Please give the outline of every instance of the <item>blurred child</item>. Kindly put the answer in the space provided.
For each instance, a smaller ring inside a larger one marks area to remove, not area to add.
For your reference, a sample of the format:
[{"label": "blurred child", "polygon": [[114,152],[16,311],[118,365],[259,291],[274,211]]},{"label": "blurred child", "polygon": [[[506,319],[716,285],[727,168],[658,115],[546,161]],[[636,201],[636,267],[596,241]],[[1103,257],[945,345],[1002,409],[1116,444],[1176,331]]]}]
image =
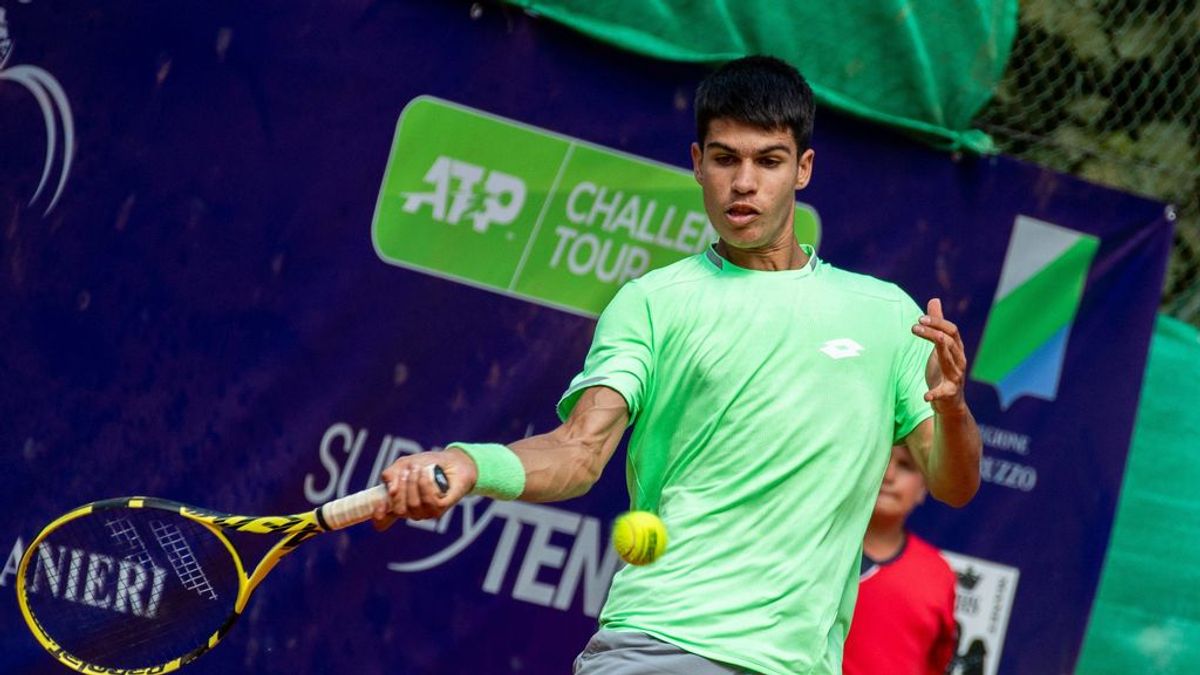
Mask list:
[{"label": "blurred child", "polygon": [[925,500],[926,490],[922,473],[905,445],[892,447],[892,454],[865,536],[858,598],[844,652],[843,675],[944,675],[954,653],[956,631],[954,615],[955,575],[936,548],[905,529],[905,521],[914,508]]}]

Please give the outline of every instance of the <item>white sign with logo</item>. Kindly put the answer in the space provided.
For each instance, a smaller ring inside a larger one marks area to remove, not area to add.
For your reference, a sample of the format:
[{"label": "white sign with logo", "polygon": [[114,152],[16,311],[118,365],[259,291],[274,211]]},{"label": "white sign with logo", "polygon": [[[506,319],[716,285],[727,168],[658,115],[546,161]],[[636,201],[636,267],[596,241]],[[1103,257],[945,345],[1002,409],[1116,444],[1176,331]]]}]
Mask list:
[{"label": "white sign with logo", "polygon": [[957,576],[955,617],[959,627],[959,639],[955,657],[948,672],[954,675],[994,675],[998,669],[1019,575],[1019,569],[981,559],[942,550],[943,555]]}]

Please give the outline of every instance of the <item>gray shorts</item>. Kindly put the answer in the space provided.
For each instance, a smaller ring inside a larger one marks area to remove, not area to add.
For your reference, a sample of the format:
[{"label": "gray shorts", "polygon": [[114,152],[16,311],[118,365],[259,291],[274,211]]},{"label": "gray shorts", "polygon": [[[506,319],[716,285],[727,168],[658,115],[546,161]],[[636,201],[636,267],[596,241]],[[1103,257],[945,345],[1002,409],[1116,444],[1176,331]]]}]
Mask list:
[{"label": "gray shorts", "polygon": [[584,650],[575,660],[573,672],[577,675],[639,675],[662,674],[691,675],[738,675],[745,671],[692,654],[676,646],[639,632],[599,630],[590,640]]}]

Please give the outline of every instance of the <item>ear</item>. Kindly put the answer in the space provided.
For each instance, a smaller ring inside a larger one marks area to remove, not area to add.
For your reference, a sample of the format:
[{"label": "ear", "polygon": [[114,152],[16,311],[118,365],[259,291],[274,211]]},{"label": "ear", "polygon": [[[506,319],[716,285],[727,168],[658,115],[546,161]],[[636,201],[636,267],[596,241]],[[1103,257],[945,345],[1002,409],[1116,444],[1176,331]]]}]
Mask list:
[{"label": "ear", "polygon": [[699,183],[703,185],[703,176],[701,168],[702,150],[697,142],[692,142],[690,149],[693,166],[694,179]]},{"label": "ear", "polygon": [[810,148],[800,155],[798,163],[795,186],[795,190],[803,190],[808,184],[812,175],[815,153],[814,149]]}]

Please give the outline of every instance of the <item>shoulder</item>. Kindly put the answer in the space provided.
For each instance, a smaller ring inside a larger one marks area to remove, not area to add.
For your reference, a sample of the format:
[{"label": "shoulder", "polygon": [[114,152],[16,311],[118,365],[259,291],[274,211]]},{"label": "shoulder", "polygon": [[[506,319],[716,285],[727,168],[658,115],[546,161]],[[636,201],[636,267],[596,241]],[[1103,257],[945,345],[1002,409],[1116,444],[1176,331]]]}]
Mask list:
[{"label": "shoulder", "polygon": [[900,307],[915,304],[910,296],[896,284],[869,275],[852,272],[822,261],[818,269],[822,281],[833,291],[856,295],[883,303]]},{"label": "shoulder", "polygon": [[906,548],[906,555],[912,558],[913,562],[918,563],[927,568],[931,574],[935,574],[954,583],[955,575],[949,564],[941,554],[940,550],[925,540],[910,532]]},{"label": "shoulder", "polygon": [[634,287],[644,295],[649,296],[656,295],[671,288],[684,284],[709,280],[716,276],[716,271],[704,260],[704,253],[699,253],[650,271],[640,277],[629,282],[625,285]]},{"label": "shoulder", "polygon": [[686,288],[691,283],[711,278],[714,274],[699,256],[691,256],[660,268],[655,269],[622,285],[606,306],[599,319],[602,325],[635,320],[643,322],[656,312],[655,307],[660,308],[671,306],[671,289]]}]

